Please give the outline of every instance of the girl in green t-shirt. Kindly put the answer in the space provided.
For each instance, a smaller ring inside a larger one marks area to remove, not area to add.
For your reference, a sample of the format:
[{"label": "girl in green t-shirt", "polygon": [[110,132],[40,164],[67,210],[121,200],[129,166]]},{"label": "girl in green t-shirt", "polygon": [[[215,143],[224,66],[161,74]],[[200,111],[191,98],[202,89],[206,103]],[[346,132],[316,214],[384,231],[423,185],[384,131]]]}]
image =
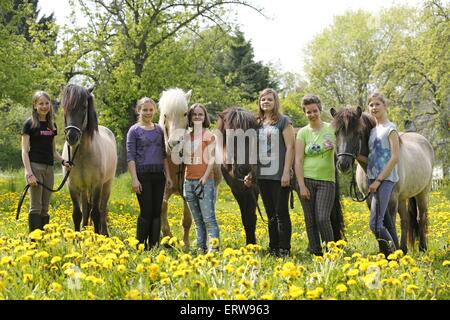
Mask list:
[{"label": "girl in green t-shirt", "polygon": [[308,95],[302,98],[302,108],[309,122],[308,125],[299,130],[295,144],[295,172],[300,188],[300,200],[303,208],[305,219],[306,229],[309,242],[308,251],[315,255],[322,255],[322,242],[326,243],[334,240],[333,230],[330,218],[335,198],[335,176],[334,153],[336,142],[334,132],[330,124],[322,121],[320,117],[322,109],[320,98],[314,95]]}]

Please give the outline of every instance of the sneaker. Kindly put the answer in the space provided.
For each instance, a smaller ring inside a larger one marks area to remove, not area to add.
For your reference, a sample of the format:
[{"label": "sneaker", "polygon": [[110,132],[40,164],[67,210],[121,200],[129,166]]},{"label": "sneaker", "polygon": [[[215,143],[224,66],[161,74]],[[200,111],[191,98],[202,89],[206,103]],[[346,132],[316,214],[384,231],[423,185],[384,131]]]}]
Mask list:
[{"label": "sneaker", "polygon": [[273,256],[278,257],[279,253],[277,248],[269,248],[268,252],[269,254],[269,255]]}]

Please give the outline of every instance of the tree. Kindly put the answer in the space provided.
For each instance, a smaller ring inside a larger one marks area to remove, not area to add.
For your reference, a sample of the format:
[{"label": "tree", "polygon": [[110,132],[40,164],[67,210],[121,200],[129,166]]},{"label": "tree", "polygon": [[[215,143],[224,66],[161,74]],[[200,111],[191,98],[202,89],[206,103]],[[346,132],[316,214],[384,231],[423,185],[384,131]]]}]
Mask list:
[{"label": "tree", "polygon": [[446,151],[450,145],[449,125],[448,120],[450,115],[448,110],[450,86],[450,49],[448,40],[450,39],[450,5],[444,5],[439,1],[435,0],[426,2],[422,11],[416,13],[414,21],[409,27],[409,31],[396,38],[389,50],[382,54],[378,60],[376,68],[377,76],[382,80],[381,91],[386,92],[390,99],[402,108],[402,113],[405,119],[414,120],[419,131],[428,137],[432,143],[438,160],[444,168],[444,174],[447,175],[450,164],[450,157]]},{"label": "tree", "polygon": [[[105,118],[108,123],[113,123],[119,139],[123,141],[120,151],[119,172],[126,169],[124,138],[128,129],[135,120],[134,106],[138,98],[145,95],[157,96],[168,82],[172,86],[182,86],[187,83],[172,76],[177,73],[175,66],[167,65],[164,55],[171,50],[167,43],[174,43],[181,35],[183,31],[190,30],[196,32],[209,21],[221,25],[225,24],[226,7],[235,4],[253,7],[247,0],[201,0],[193,1],[181,0],[161,1],[157,0],[143,1],[133,1],[115,0],[111,1],[97,0],[88,1],[78,0],[82,11],[89,21],[86,28],[72,31],[73,37],[65,43],[65,53],[75,49],[79,54],[75,58],[77,67],[69,71],[72,76],[82,74],[89,77],[89,81],[97,83],[100,90],[97,90],[97,100],[106,107],[102,109],[101,117]],[[164,79],[156,79],[152,76],[155,70],[162,68],[160,60],[167,71]],[[80,48],[71,49],[76,42],[81,44]]]}]

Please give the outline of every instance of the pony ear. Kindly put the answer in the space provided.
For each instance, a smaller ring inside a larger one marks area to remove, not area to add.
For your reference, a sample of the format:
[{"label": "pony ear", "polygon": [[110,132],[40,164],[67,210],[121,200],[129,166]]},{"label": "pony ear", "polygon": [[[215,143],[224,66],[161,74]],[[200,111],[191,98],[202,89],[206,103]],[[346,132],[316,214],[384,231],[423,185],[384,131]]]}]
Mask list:
[{"label": "pony ear", "polygon": [[189,90],[185,95],[185,96],[188,102],[190,99],[192,94],[192,90]]},{"label": "pony ear", "polygon": [[330,109],[330,113],[334,119],[334,117],[335,117],[337,113],[335,109],[333,108]]},{"label": "pony ear", "polygon": [[357,109],[357,118],[359,119],[360,118],[362,114],[362,110],[361,107],[358,106]]}]

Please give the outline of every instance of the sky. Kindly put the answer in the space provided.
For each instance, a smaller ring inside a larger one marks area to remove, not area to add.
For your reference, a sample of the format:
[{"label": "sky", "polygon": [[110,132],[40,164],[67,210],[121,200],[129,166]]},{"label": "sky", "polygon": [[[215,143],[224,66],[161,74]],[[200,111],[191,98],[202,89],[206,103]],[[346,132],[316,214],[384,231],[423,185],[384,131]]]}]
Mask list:
[{"label": "sky", "polygon": [[[303,70],[304,51],[306,47],[313,39],[318,34],[333,23],[334,16],[342,14],[349,10],[355,11],[361,9],[375,14],[382,8],[386,8],[396,5],[408,4],[414,6],[421,6],[424,0],[253,0],[253,3],[262,9],[266,17],[249,8],[238,6],[237,19],[246,38],[250,40],[254,49],[255,60],[273,64],[278,67],[280,71],[302,74]],[[41,12],[45,14],[55,13],[58,24],[62,25],[66,23],[69,12],[68,0],[39,0]]]}]

